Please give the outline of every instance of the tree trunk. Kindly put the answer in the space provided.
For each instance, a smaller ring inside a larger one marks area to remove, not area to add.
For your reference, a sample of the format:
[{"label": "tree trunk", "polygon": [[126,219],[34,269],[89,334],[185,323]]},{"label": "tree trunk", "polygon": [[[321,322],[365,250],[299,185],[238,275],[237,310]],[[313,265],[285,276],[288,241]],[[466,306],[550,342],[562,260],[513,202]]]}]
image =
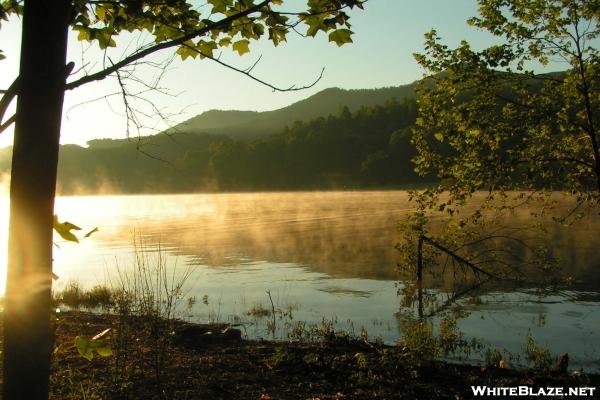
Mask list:
[{"label": "tree trunk", "polygon": [[48,399],[50,363],[53,341],[50,315],[51,301],[52,239],[53,214],[58,155],[58,150],[66,73],[65,63],[66,59],[67,37],[71,9],[70,0],[26,0],[24,8],[17,109],[12,163],[10,197],[9,251],[4,318],[4,375],[3,388],[4,400],[26,400]]}]

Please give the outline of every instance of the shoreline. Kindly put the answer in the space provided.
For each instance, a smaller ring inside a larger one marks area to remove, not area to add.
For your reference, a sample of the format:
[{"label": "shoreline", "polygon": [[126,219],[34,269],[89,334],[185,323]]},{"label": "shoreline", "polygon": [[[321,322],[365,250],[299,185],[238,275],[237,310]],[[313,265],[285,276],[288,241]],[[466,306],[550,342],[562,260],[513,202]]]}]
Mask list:
[{"label": "shoreline", "polygon": [[[171,338],[155,337],[141,328],[139,316],[124,323],[117,315],[76,312],[58,313],[55,330],[56,339],[51,378],[52,399],[84,398],[123,399],[273,399],[361,399],[377,398],[388,399],[413,398],[442,399],[473,398],[471,386],[502,387],[526,386],[534,389],[550,387],[600,387],[600,375],[558,371],[516,370],[492,366],[484,367],[436,361],[426,361],[398,346],[388,346],[346,336],[326,335],[319,342],[288,342],[257,340],[243,340],[235,333],[222,340],[216,339],[197,341],[192,339],[209,326],[176,321]],[[90,337],[108,328],[112,328],[106,339],[114,353],[107,357],[95,357],[89,361],[80,356],[73,344],[76,336],[85,335]],[[182,327],[191,328],[181,341]],[[213,325],[220,330],[225,325]]]}]

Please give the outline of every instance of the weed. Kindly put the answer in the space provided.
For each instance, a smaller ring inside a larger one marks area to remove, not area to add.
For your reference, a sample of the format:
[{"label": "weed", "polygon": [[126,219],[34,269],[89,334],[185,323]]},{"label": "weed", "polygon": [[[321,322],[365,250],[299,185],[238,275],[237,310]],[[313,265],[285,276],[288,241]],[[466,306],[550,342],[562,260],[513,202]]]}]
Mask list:
[{"label": "weed", "polygon": [[71,309],[77,310],[83,308],[90,310],[101,309],[108,312],[114,305],[113,299],[114,295],[112,291],[109,287],[102,285],[97,285],[85,291],[78,282],[70,281],[63,290],[54,294],[54,303],[57,305],[63,305]]},{"label": "weed", "polygon": [[[115,354],[115,379],[117,386],[129,379],[128,372],[123,370],[127,357],[137,357],[140,362],[148,363],[157,387],[158,398],[169,398],[162,385],[163,375],[168,365],[171,342],[171,337],[174,331],[174,325],[187,291],[184,285],[192,273],[191,266],[180,270],[176,265],[169,265],[159,243],[153,252],[140,238],[135,244],[135,264],[131,271],[122,271],[117,266],[118,280],[112,290],[112,299],[118,318],[118,322],[113,349]],[[195,304],[195,298],[187,298],[188,309]],[[146,348],[140,348],[138,338],[143,337],[142,342],[149,344]]]},{"label": "weed", "polygon": [[455,352],[460,349],[468,347],[464,338],[464,334],[458,330],[456,317],[451,316],[442,319],[440,322],[438,343],[443,354],[450,354]]},{"label": "weed", "polygon": [[100,308],[103,310],[108,310],[112,308],[114,304],[113,301],[113,295],[112,291],[109,287],[102,285],[96,285],[84,293],[83,302],[84,307],[90,309],[95,309]]},{"label": "weed", "polygon": [[487,348],[484,354],[484,362],[486,367],[507,368],[512,364],[518,364],[519,357],[505,350]]},{"label": "weed", "polygon": [[529,360],[533,365],[534,369],[542,370],[546,371],[550,369],[553,361],[549,350],[541,347],[535,342],[532,336],[528,334],[525,339],[526,349],[526,355]]},{"label": "weed", "polygon": [[262,318],[267,317],[271,315],[271,310],[268,309],[260,303],[255,303],[246,313],[246,315],[258,318]]},{"label": "weed", "polygon": [[420,320],[415,318],[407,317],[404,322],[403,327],[403,338],[399,344],[407,352],[407,356],[418,365],[430,362],[438,355],[438,348],[436,339],[434,335],[432,323]]},{"label": "weed", "polygon": [[62,304],[70,308],[74,309],[78,309],[83,306],[84,300],[84,292],[79,283],[74,281],[70,281],[63,290],[56,295],[56,299],[57,303]]},{"label": "weed", "polygon": [[302,321],[295,321],[291,326],[291,328],[288,334],[288,338],[295,340],[302,340],[306,338],[307,332],[306,326],[306,322]]},{"label": "weed", "polygon": [[278,368],[290,361],[291,357],[289,353],[286,348],[282,347],[278,347],[269,358],[266,363],[273,368]]}]

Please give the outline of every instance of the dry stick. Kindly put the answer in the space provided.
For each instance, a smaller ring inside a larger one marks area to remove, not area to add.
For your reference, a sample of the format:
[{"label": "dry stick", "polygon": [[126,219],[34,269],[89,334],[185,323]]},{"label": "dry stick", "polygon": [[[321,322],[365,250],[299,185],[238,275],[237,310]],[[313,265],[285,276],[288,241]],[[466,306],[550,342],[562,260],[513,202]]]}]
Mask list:
[{"label": "dry stick", "polygon": [[325,70],[323,67],[318,77],[311,83],[303,86],[297,87],[293,85],[287,88],[282,88],[274,85],[255,76],[251,73],[252,69],[257,65],[260,59],[255,62],[250,68],[243,70],[234,66],[221,61],[218,58],[202,52],[196,48],[183,44],[182,45],[190,50],[195,52],[203,57],[207,58],[227,68],[242,74],[255,81],[261,84],[270,88],[274,91],[284,92],[295,91],[299,91],[311,88],[317,84],[322,78]]},{"label": "dry stick", "polygon": [[274,304],[272,299],[270,290],[265,291],[268,295],[272,308],[272,316],[273,322],[272,331],[273,339],[275,339],[275,330],[276,324],[275,309]]},{"label": "dry stick", "polygon": [[13,99],[17,96],[18,92],[19,78],[17,77],[6,91],[5,90],[1,99],[0,97],[0,123],[1,123],[8,108]]},{"label": "dry stick", "polygon": [[16,114],[14,114],[9,118],[4,122],[5,123],[0,124],[0,133],[1,133],[5,130],[12,124],[16,121]]},{"label": "dry stick", "polygon": [[422,278],[423,258],[422,251],[424,236],[422,235],[418,239],[417,270],[416,272],[417,276],[418,304],[418,316],[421,320],[423,317],[423,295]]},{"label": "dry stick", "polygon": [[[417,268],[418,301],[418,315],[421,320],[425,316],[430,317],[449,306],[452,302],[466,294],[478,288],[493,278],[498,279],[488,272],[477,267],[471,263],[450,250],[440,245],[424,235],[420,235],[418,243]],[[424,241],[426,241],[431,245],[444,252],[445,252],[457,260],[472,268],[476,273],[480,272],[486,274],[489,278],[484,281],[480,281],[476,284],[466,289],[455,294],[451,297],[441,306],[425,315],[423,314],[422,283],[422,270],[423,266],[422,251],[422,246]]]},{"label": "dry stick", "polygon": [[424,235],[420,236],[424,242],[425,241],[434,247],[448,254],[460,262],[468,266],[476,273],[482,273],[486,275],[491,278],[501,280],[503,279],[476,266],[467,260],[455,253],[451,250],[441,245]]},{"label": "dry stick", "polygon": [[[488,276],[488,279],[481,281],[466,289],[453,295],[439,308],[430,312],[425,316],[430,317],[443,309],[460,297],[482,286],[492,279],[501,280],[517,281],[516,279],[502,278],[494,275],[476,266],[447,248],[441,245],[424,235],[420,235],[418,244],[417,267],[417,281],[420,289],[421,286],[422,274],[422,243],[425,241],[434,247],[446,253],[458,261],[471,268],[475,274],[482,273]],[[419,292],[419,318],[423,317],[421,292]]]},{"label": "dry stick", "polygon": [[462,291],[456,293],[445,301],[441,306],[436,309],[429,312],[425,317],[431,317],[441,311],[445,309],[452,303],[459,298],[470,292],[475,290],[482,286],[486,283],[493,278],[489,278],[479,282]]}]

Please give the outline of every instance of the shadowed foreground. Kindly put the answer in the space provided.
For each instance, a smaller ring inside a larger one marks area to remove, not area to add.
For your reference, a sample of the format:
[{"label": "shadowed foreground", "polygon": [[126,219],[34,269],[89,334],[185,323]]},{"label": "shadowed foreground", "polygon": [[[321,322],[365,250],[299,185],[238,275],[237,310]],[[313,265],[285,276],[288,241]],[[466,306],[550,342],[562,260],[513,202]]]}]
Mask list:
[{"label": "shadowed foreground", "polygon": [[[183,337],[177,332],[166,342],[156,341],[141,331],[130,330],[126,339],[116,331],[121,324],[116,316],[74,312],[61,314],[56,321],[56,347],[52,364],[51,399],[320,399],[472,398],[470,385],[507,386],[599,387],[600,376],[561,376],[550,374],[453,365],[436,362],[419,365],[398,347],[387,347],[339,336],[331,336],[318,343],[282,343],[241,341],[234,335],[230,337],[214,337],[195,344],[193,337]],[[110,341],[114,355],[104,358],[95,356],[91,362],[80,356],[73,344],[76,335],[92,336],[109,327],[113,328]],[[181,323],[174,331],[181,332],[194,325]]]}]

